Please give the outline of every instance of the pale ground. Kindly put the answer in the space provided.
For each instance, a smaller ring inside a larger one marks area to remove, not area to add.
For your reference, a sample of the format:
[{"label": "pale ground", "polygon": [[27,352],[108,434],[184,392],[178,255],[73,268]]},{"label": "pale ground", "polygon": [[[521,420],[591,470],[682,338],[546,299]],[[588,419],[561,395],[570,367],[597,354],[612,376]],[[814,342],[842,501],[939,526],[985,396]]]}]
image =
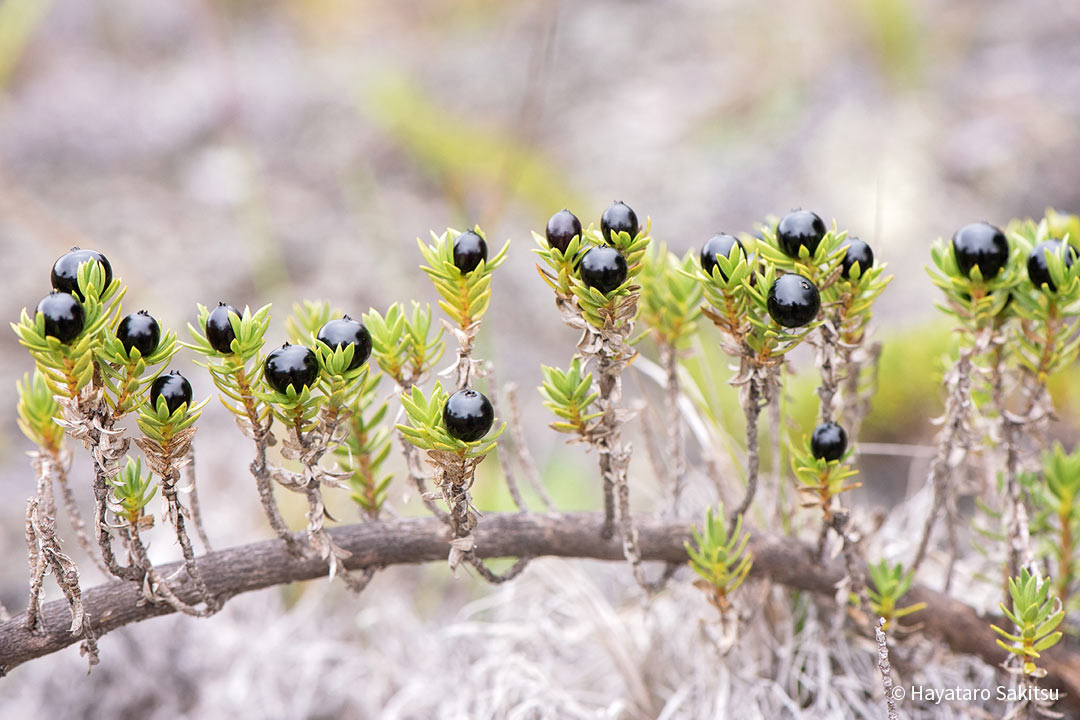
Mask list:
[{"label": "pale ground", "polygon": [[[451,11],[438,2],[278,5],[56,1],[0,97],[0,316],[11,319],[46,292],[49,264],[73,243],[101,248],[129,284],[128,308],[147,307],[166,325],[181,332],[198,302],[274,303],[282,310],[299,297],[322,296],[357,313],[411,297],[432,300],[413,240],[431,229],[480,221],[492,238],[513,238],[513,252],[496,282],[496,301],[481,351],[498,362],[500,379],[520,383],[534,454],[546,459],[560,447],[535,394],[540,363],[565,363],[575,338],[562,329],[533,267],[528,233],[566,202],[588,223],[615,197],[653,217],[654,235],[682,252],[720,229],[734,230],[795,206],[814,208],[870,241],[898,275],[881,304],[886,322],[917,322],[932,312],[923,265],[929,241],[976,217],[995,221],[1080,205],[1080,167],[1069,154],[1080,142],[1080,5],[1064,2],[915,2],[912,52],[922,71],[910,82],[885,73],[867,9],[904,2],[746,2],[465,3]],[[684,578],[646,609],[624,568],[543,560],[510,587],[488,592],[469,578],[448,582],[442,568],[392,569],[355,601],[325,583],[237,598],[220,617],[205,621],[157,619],[103,640],[103,663],[88,679],[74,650],[35,662],[0,682],[0,717],[164,718],[385,716],[390,717],[788,717],[800,712],[787,699],[797,685],[816,688],[818,701],[802,717],[883,716],[867,647],[832,641],[831,614],[809,602],[803,635],[774,647],[754,639],[724,662],[700,633],[713,612]],[[505,191],[519,169],[512,154],[487,166],[444,166],[387,124],[379,82],[406,76],[431,104],[420,119],[435,128],[462,123],[535,152],[550,174],[545,201]],[[205,416],[198,446],[200,486],[213,541],[222,546],[268,536],[251,482],[243,473],[251,454],[219,406]],[[14,417],[14,380],[31,367],[11,333],[0,337],[0,461],[0,600],[17,611],[26,601],[20,514],[32,487]],[[986,668],[946,657],[932,667],[946,677],[988,682]],[[786,611],[770,621],[778,638],[792,628]],[[199,395],[210,383],[183,357]],[[88,473],[83,466],[73,478],[85,503]],[[635,490],[641,507],[655,494],[647,481]],[[176,554],[163,538],[151,551],[161,559]],[[760,615],[745,632],[764,637]],[[943,705],[932,716],[961,716]]]}]

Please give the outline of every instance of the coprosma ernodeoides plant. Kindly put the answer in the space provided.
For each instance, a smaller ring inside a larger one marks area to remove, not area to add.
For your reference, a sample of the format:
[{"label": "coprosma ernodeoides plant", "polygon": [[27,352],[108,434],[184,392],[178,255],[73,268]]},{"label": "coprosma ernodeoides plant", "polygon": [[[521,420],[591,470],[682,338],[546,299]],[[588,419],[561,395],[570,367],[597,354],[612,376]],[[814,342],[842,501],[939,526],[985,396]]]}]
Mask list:
[{"label": "coprosma ernodeoides plant", "polygon": [[[1039,221],[966,225],[932,247],[929,275],[945,296],[940,308],[956,322],[958,341],[944,378],[945,410],[928,476],[929,510],[911,561],[866,557],[875,528],[841,501],[856,489],[857,436],[873,395],[880,346],[870,338],[872,307],[891,280],[870,245],[805,209],[765,220],[751,233],[717,233],[681,258],[653,239],[651,221],[618,201],[603,212],[598,228],[561,209],[535,237],[539,273],[563,322],[581,334],[566,368],[542,367],[540,395],[555,418],[550,427],[596,454],[604,514],[600,542],[616,541],[647,592],[660,590],[681,565],[670,562],[659,579],[646,579],[630,502],[628,426],[641,419],[669,518],[680,516],[690,475],[685,446],[689,427],[716,497],[686,544],[690,564],[721,618],[728,647],[750,607],[739,607],[740,587],[751,577],[754,559],[747,522],[777,527],[793,538],[815,537],[818,563],[842,554],[846,575],[842,595],[852,618],[871,635],[925,609],[903,600],[933,550],[934,527],[943,519],[949,538],[935,576],[950,587],[963,528],[957,501],[971,495],[980,507],[970,529],[985,558],[983,577],[1006,591],[1001,611],[1014,628],[987,628],[1015,661],[1009,667],[1027,684],[1040,677],[1039,654],[1056,642],[1075,595],[1080,459],[1048,441],[1053,404],[1047,380],[1075,360],[1080,342],[1080,264],[1075,263],[1080,219],[1051,210]],[[278,340],[269,340],[270,307],[198,306],[185,343],[144,310],[123,315],[124,284],[102,253],[76,248],[53,263],[51,292],[11,326],[37,366],[19,384],[18,424],[38,448],[32,456],[38,484],[27,513],[31,579],[27,624],[38,628],[44,575],[52,571],[72,608],[72,627],[93,661],[97,657],[91,618],[85,617],[77,570],[55,534],[56,487],[84,551],[109,574],[144,586],[147,601],[204,617],[223,604],[202,581],[189,527],[210,547],[198,507],[191,448],[207,398],[197,401],[187,379],[168,366],[182,347],[193,351],[254,451],[250,469],[269,523],[292,554],[315,554],[354,591],[367,585],[374,568],[346,569],[350,556],[324,529],[326,488],[344,488],[367,523],[383,518],[393,475],[387,466],[396,438],[411,487],[446,527],[450,567],[466,564],[492,583],[507,580],[525,568],[527,556],[499,573],[479,558],[474,531],[482,519],[471,498],[477,467],[495,452],[505,428],[490,363],[476,356],[476,341],[492,299],[493,276],[509,255],[509,242],[495,252],[482,228],[445,231],[417,244],[444,318],[416,301],[350,315],[325,301],[297,303]],[[728,354],[746,429],[741,477],[716,477],[716,450],[728,442],[687,359],[706,342]],[[790,353],[805,343],[819,373],[819,423],[784,440],[783,413]],[[185,602],[149,562],[143,535],[156,524],[148,505],[160,494],[198,601]],[[89,539],[67,480],[71,460],[64,435],[82,443],[93,461],[95,511]],[[547,497],[525,448],[497,452],[513,501],[526,510],[516,469]],[[633,363],[661,389],[652,418],[622,398],[624,374]],[[276,485],[307,499],[306,541],[291,533],[274,498]],[[763,412],[769,427],[768,476],[762,479],[761,427]],[[435,375],[450,338],[452,361]],[[511,437],[524,439],[511,405]],[[120,422],[133,414],[135,429]]]}]

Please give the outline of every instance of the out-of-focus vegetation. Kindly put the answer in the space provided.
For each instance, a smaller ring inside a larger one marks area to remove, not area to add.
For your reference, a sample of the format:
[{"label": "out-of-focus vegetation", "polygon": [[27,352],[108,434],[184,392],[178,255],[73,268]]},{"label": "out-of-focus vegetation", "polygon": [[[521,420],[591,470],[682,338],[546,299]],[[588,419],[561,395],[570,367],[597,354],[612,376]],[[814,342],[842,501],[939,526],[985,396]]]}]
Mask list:
[{"label": "out-of-focus vegetation", "polygon": [[32,37],[51,5],[51,0],[7,0],[0,4],[0,91],[5,87],[15,67]]},{"label": "out-of-focus vegetation", "polygon": [[469,210],[467,198],[486,197],[485,215],[497,214],[510,195],[516,201],[532,208],[539,215],[548,214],[555,208],[581,206],[583,200],[568,184],[566,174],[551,164],[544,155],[523,144],[520,137],[473,119],[458,118],[432,100],[414,81],[404,76],[386,78],[361,93],[360,110],[385,132],[407,156],[410,161],[440,188],[463,215]]}]

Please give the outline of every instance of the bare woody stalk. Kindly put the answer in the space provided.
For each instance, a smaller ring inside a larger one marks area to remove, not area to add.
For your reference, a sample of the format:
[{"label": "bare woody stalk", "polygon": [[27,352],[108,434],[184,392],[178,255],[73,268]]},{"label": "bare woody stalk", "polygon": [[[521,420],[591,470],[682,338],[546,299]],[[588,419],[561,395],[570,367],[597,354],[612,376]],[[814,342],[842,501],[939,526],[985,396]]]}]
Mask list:
[{"label": "bare woody stalk", "polygon": [[530,485],[548,511],[554,509],[554,504],[541,480],[540,474],[528,446],[521,418],[520,406],[517,397],[517,386],[513,383],[508,383],[505,388],[508,410],[508,425],[519,462]]},{"label": "bare woody stalk", "polygon": [[[949,509],[952,486],[949,480],[951,475],[973,443],[973,427],[974,406],[971,396],[971,388],[973,369],[973,355],[977,353],[978,347],[967,347],[960,350],[958,359],[946,375],[944,381],[947,392],[942,428],[937,441],[935,452],[930,464],[928,481],[933,493],[933,503],[924,525],[913,561],[910,567],[912,572],[917,572],[927,554],[932,533],[942,512],[946,513],[946,521],[950,526],[956,521]],[[955,556],[957,549],[951,546],[950,554]],[[950,544],[954,535],[950,532]]]},{"label": "bare woody stalk", "polygon": [[184,477],[184,482],[187,488],[190,499],[190,512],[193,525],[205,551],[209,552],[212,548],[203,522],[196,479],[194,445],[190,445],[186,454],[182,468]]},{"label": "bare woody stalk", "polygon": [[98,556],[97,552],[88,537],[85,523],[69,483],[66,469],[69,465],[68,460],[62,463],[61,471],[56,478],[59,487],[62,501],[70,524],[75,535],[77,544],[103,574],[109,574],[108,570]]},{"label": "bare woody stalk", "polygon": [[884,628],[886,623],[885,618],[879,618],[875,628],[875,634],[878,651],[878,669],[882,679],[882,686],[887,708],[887,720],[899,720],[899,715],[895,702],[887,638]]},{"label": "bare woody stalk", "polygon": [[[597,540],[603,518],[594,513],[554,514],[490,513],[478,529],[480,554],[485,557],[518,555],[580,557],[611,561],[624,559],[619,542]],[[433,518],[406,518],[342,526],[330,530],[336,541],[353,554],[346,564],[351,568],[432,562],[445,559],[445,525]],[[276,585],[317,578],[325,574],[325,565],[312,556],[297,558],[288,554],[276,539],[211,552],[202,561],[206,579],[215,595],[230,596]],[[779,534],[753,533],[748,548],[754,559],[750,574],[795,589],[833,598],[846,570],[838,563],[816,561],[810,547]],[[927,602],[928,608],[916,617],[922,634],[958,652],[975,655],[993,665],[1000,662],[1004,652],[986,630],[986,617],[959,600],[917,584],[905,596],[911,602]],[[66,601],[47,602],[42,611],[45,633],[37,636],[27,631],[22,614],[0,625],[0,676],[25,662],[56,652],[78,641],[67,632],[70,620]],[[169,605],[140,603],[141,593],[135,584],[112,582],[87,590],[84,596],[88,614],[101,619],[97,625],[101,633],[171,612]],[[685,545],[691,539],[687,525],[637,518],[642,552],[645,559],[681,563],[687,560]],[[1049,673],[1040,686],[1063,690],[1063,708],[1075,713],[1080,706],[1080,654],[1061,644],[1043,654],[1042,662]],[[189,582],[181,581],[176,588],[179,597],[189,601],[197,597]],[[169,564],[156,569],[167,577],[183,565]]]},{"label": "bare woody stalk", "polygon": [[27,503],[26,533],[31,574],[31,588],[26,617],[27,627],[34,632],[42,631],[40,612],[44,574],[51,570],[69,606],[71,618],[69,632],[74,636],[82,636],[81,647],[91,666],[98,663],[98,651],[92,628],[86,616],[80,587],[78,570],[73,561],[62,551],[55,527],[55,507],[53,487],[57,474],[65,471],[57,459],[45,453],[38,452],[33,454],[33,465],[37,479],[37,497]]},{"label": "bare woody stalk", "polygon": [[[173,528],[184,558],[185,569],[209,612],[214,614],[221,606],[220,602],[210,594],[201,576],[186,523],[187,510],[179,498],[178,485],[181,479],[181,468],[184,463],[193,438],[197,429],[194,424],[206,402],[189,407],[185,402],[170,414],[165,398],[159,397],[157,410],[146,407],[140,409],[139,424],[144,436],[134,440],[142,451],[152,472],[159,477],[162,496],[166,502],[166,519]],[[142,560],[140,555],[136,552],[132,559]],[[136,533],[133,544],[138,545],[138,537]]]}]

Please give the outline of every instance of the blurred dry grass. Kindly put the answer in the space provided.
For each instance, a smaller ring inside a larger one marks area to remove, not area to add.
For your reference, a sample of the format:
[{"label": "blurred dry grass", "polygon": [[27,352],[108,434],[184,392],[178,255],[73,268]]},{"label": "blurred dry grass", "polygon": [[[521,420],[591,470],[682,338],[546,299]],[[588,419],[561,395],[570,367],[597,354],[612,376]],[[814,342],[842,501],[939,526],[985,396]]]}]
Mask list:
[{"label": "blurred dry grass", "polygon": [[[194,302],[275,303],[279,314],[300,297],[324,297],[356,313],[412,297],[433,298],[417,266],[414,238],[433,228],[481,223],[493,237],[514,239],[513,253],[496,282],[496,305],[481,351],[498,362],[500,379],[521,385],[532,439],[567,507],[594,502],[580,449],[562,449],[531,389],[539,382],[539,364],[564,362],[572,347],[533,271],[528,232],[566,204],[588,221],[616,196],[653,218],[654,235],[681,253],[716,231],[746,229],[758,218],[796,206],[812,207],[871,242],[898,277],[881,302],[882,337],[905,333],[886,350],[886,389],[866,439],[917,441],[925,437],[938,383],[931,292],[922,269],[929,241],[976,217],[996,221],[1041,213],[1045,206],[1080,209],[1080,164],[1069,161],[1080,140],[1080,5],[1060,1],[820,0],[561,3],[421,0],[355,3],[341,0],[144,3],[137,0],[2,0],[0,24],[0,315],[11,319],[45,293],[50,262],[76,242],[104,250],[129,285],[129,306],[146,308],[177,330],[194,316]],[[203,500],[218,544],[267,534],[244,471],[248,455],[212,438],[235,431],[217,408],[207,415],[198,454]],[[12,411],[3,416],[0,438],[0,535],[0,598],[14,608],[24,602],[19,517],[31,485]],[[14,381],[30,364],[10,333],[0,333],[0,407],[14,408]],[[416,607],[417,624],[455,611],[474,587],[467,582]],[[78,663],[52,658],[39,663],[71,678]],[[717,382],[717,416],[734,395]],[[93,682],[122,688],[106,668]],[[18,696],[63,697],[44,686]],[[808,394],[794,384],[795,417]],[[881,473],[902,478],[908,471],[902,462]],[[209,393],[209,382],[192,372],[197,392]],[[105,640],[105,663],[122,641]]]}]

